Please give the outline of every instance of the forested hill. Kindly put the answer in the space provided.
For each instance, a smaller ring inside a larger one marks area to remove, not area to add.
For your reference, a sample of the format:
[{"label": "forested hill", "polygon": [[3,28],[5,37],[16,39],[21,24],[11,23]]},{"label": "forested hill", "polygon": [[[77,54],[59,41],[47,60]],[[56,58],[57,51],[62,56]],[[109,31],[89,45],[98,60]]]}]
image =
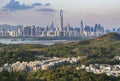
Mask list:
[{"label": "forested hill", "polygon": [[[119,64],[120,62],[119,60],[115,60],[114,57],[116,56],[120,56],[120,35],[115,33],[110,33],[105,35],[94,39],[90,39],[77,42],[73,42],[66,44],[58,43],[50,46],[42,45],[36,44],[38,45],[32,45],[34,44],[29,45],[25,44],[9,45],[0,44],[0,66],[1,66],[5,63],[13,63],[17,61],[27,61],[42,60],[38,57],[35,56],[39,56],[43,55],[49,57],[54,57],[52,56],[61,57],[81,56],[80,64],[78,65],[85,64],[85,65],[97,63],[101,64],[105,63],[106,64]],[[10,73],[5,71],[0,73],[0,81],[120,81],[120,77],[116,78],[111,76],[108,77],[107,75],[103,74],[97,75],[83,71],[77,71],[74,66],[63,66],[61,67],[53,70],[45,71],[39,71],[27,73],[25,72],[12,72]]]},{"label": "forested hill", "polygon": [[103,63],[101,62],[111,63],[109,62],[114,63],[115,61],[110,59],[114,58],[113,57],[117,55],[120,56],[120,34],[114,33],[109,33],[107,34],[97,38],[93,39],[84,40],[79,42],[73,42],[66,44],[59,43],[49,46],[42,45],[36,44],[38,45],[30,44],[32,45],[22,44],[15,44],[8,45],[0,44],[0,65],[1,65],[8,62],[8,63],[12,63],[18,61],[25,61],[36,60],[39,59],[35,56],[43,55],[49,57],[54,57],[52,56],[61,57],[80,56],[84,56],[86,57],[86,61],[83,61],[83,63],[98,62]]},{"label": "forested hill", "polygon": [[120,40],[120,34],[116,33],[110,33],[106,34],[100,37],[96,38],[96,40]]}]

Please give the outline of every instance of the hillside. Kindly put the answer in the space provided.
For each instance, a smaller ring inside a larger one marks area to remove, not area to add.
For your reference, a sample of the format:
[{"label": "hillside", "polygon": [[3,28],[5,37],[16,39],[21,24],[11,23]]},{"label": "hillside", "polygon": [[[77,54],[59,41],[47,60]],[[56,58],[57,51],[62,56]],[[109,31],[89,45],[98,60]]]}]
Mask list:
[{"label": "hillside", "polygon": [[[110,63],[117,63],[116,61],[112,60],[111,59],[115,56],[119,55],[120,57],[120,35],[116,33],[111,33],[104,35],[95,39],[91,39],[85,40],[78,42],[73,42],[66,44],[57,44],[49,46],[41,45],[30,45],[24,44],[12,45],[8,45],[0,44],[0,65],[4,64],[5,63],[12,63],[18,61],[27,61],[40,59],[35,56],[43,55],[49,57],[54,57],[52,56],[61,57],[80,56],[85,57],[86,60],[82,62],[81,60],[81,63],[89,64],[91,62],[98,63],[96,62],[103,63],[103,62]],[[110,41],[111,40],[113,41]]]},{"label": "hillside", "polygon": [[[39,56],[43,55],[49,57],[54,57],[52,56],[61,57],[73,57],[80,56],[81,58],[80,63],[76,66],[81,66],[79,65],[84,64],[86,65],[99,63],[100,64],[119,64],[120,62],[120,60],[115,60],[114,57],[116,56],[120,56],[120,39],[119,37],[120,35],[115,33],[110,33],[103,36],[99,37],[95,39],[90,39],[77,42],[73,42],[66,44],[58,43],[54,45],[49,46],[41,45],[37,44],[37,45],[30,44],[32,45],[23,44],[13,45],[8,45],[0,44],[0,66],[1,66],[5,63],[13,63],[17,61],[27,61],[42,60],[39,58],[35,56]],[[0,72],[0,81],[15,81],[13,80],[20,81],[87,81],[85,80],[92,81],[120,81],[120,77],[116,78],[116,77],[109,76],[109,78],[106,74],[102,74],[96,75],[92,73],[88,73],[84,71],[77,71],[75,67],[76,65],[64,65],[60,67],[59,68],[47,71],[40,70],[38,71],[28,73],[26,72],[5,72],[7,71]],[[97,77],[99,78],[94,78]]]},{"label": "hillside", "polygon": [[116,33],[109,33],[107,34],[106,34],[102,36],[95,39],[96,40],[107,40],[105,41],[110,40],[120,40],[120,34]]}]

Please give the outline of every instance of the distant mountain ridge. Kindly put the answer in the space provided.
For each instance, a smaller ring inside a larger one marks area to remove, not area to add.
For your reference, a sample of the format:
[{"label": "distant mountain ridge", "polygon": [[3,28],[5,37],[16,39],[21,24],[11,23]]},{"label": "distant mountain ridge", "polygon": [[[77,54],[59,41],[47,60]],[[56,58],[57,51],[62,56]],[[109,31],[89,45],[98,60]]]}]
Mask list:
[{"label": "distant mountain ridge", "polygon": [[17,31],[18,30],[18,26],[15,26],[7,24],[2,24],[4,25],[0,25],[0,30],[3,30],[4,28],[4,31],[12,30],[13,32],[14,30]]}]

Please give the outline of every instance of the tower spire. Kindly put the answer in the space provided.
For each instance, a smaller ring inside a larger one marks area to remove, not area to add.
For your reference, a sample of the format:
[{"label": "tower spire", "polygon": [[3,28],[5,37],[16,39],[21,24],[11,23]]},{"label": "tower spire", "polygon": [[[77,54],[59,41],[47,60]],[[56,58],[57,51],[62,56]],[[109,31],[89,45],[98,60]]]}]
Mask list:
[{"label": "tower spire", "polygon": [[83,21],[81,19],[81,24],[80,31],[80,35],[83,36],[84,28]]},{"label": "tower spire", "polygon": [[63,29],[63,10],[60,10],[60,30],[62,33]]}]

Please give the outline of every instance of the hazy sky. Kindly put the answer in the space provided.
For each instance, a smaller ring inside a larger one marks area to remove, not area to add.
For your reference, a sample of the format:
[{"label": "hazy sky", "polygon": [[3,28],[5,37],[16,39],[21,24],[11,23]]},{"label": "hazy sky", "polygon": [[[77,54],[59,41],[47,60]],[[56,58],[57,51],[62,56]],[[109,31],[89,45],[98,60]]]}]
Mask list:
[{"label": "hazy sky", "polygon": [[56,27],[57,26],[59,26],[59,11],[60,9],[64,10],[64,26],[68,23],[72,24],[70,25],[72,26],[79,27],[81,19],[82,20],[83,20],[86,25],[94,26],[95,23],[102,24],[104,27],[109,28],[116,27],[120,27],[120,0],[0,0],[0,24],[8,24],[17,25],[21,24],[26,25],[39,25],[43,26],[50,25],[52,21],[55,22]]}]

